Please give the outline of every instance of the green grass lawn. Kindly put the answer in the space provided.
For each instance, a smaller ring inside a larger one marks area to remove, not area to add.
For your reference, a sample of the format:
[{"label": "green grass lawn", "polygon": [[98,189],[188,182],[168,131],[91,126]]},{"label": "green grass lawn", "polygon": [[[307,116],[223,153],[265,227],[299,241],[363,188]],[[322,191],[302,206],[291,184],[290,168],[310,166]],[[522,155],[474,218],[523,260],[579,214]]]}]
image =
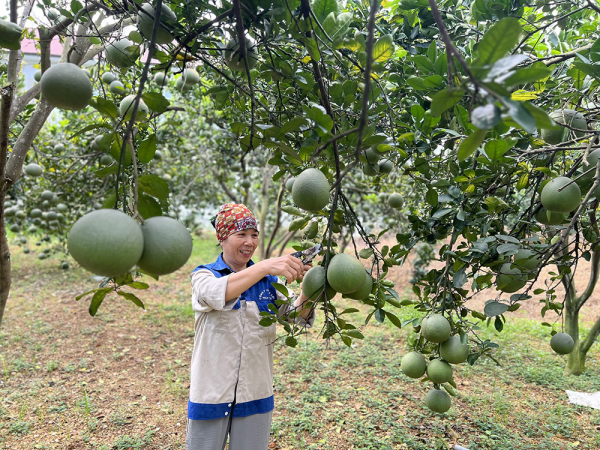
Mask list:
[{"label": "green grass lawn", "polygon": [[[213,240],[196,240],[192,259],[180,273],[149,281],[150,289],[136,292],[147,303],[145,312],[115,295],[109,296],[94,319],[87,314],[88,298],[75,302],[76,295],[96,286],[89,274],[78,268],[65,271],[59,269],[59,253],[44,261],[13,246],[13,288],[0,334],[0,449],[184,449],[190,359],[193,342],[193,313],[190,302],[189,272],[199,264],[213,261],[219,252]],[[413,328],[396,329],[387,321],[382,324],[372,321],[362,330],[366,338],[349,348],[335,340],[327,344],[318,334],[323,324],[321,316],[295,349],[276,344],[274,381],[276,402],[272,431],[272,449],[448,449],[458,444],[469,449],[600,449],[600,411],[569,404],[564,389],[588,392],[600,391],[600,369],[598,345],[589,354],[586,373],[578,378],[563,376],[564,358],[550,351],[548,330],[535,320],[509,318],[503,332],[483,328],[478,334],[501,344],[495,355],[500,367],[490,359],[481,359],[474,367],[459,365],[454,372],[459,393],[447,415],[431,413],[421,401],[431,385],[405,377],[400,369],[400,357],[409,350],[407,340]],[[362,325],[369,310],[352,301],[335,298],[336,307],[357,307],[352,323]],[[409,307],[394,312],[403,320],[415,315]]]}]

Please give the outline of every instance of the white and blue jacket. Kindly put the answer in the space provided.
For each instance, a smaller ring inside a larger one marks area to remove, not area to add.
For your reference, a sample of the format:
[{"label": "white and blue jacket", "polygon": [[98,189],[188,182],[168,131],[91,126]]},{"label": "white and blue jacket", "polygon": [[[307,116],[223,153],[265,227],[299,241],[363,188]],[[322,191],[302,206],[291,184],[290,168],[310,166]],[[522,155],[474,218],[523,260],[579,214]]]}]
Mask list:
[{"label": "white and blue jacket", "polygon": [[[277,277],[268,275],[235,299],[225,302],[225,295],[229,274],[234,273],[224,261],[221,254],[215,263],[198,266],[192,274],[192,302],[195,313],[195,337],[191,365],[190,396],[188,404],[188,418],[192,420],[207,420],[228,417],[231,413],[235,418],[272,411],[274,407],[273,384],[273,345],[276,338],[275,324],[265,328],[259,324],[261,311],[269,311],[268,305],[278,298],[284,298],[270,283],[279,281]],[[295,320],[301,325],[311,326],[314,320],[314,316],[306,323],[302,320]],[[279,315],[285,314],[290,306],[284,305],[279,308]],[[255,264],[250,260],[249,266]]]}]

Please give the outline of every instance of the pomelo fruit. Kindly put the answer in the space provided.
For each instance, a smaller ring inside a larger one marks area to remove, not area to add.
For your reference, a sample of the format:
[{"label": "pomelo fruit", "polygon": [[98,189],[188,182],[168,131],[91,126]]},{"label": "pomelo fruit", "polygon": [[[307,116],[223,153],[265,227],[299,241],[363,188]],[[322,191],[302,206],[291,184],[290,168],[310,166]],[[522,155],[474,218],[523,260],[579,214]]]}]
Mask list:
[{"label": "pomelo fruit", "polygon": [[286,183],[285,187],[287,191],[291,193],[292,192],[292,188],[295,181],[295,177],[290,177],[286,182]]},{"label": "pomelo fruit", "polygon": [[387,174],[391,173],[394,167],[393,162],[387,159],[386,159],[379,161],[378,165],[379,167],[379,173],[383,174]]},{"label": "pomelo fruit", "polygon": [[[584,117],[581,113],[571,109],[566,109],[562,110],[556,110],[548,115],[558,124],[566,124],[574,128],[581,129],[587,129],[587,123]],[[559,125],[557,129],[541,129],[541,136],[548,144],[555,145],[570,139],[568,136],[571,134],[570,129],[566,135],[567,137],[563,139],[563,135],[565,128]],[[584,132],[575,132],[576,137],[580,137],[584,135]]]},{"label": "pomelo fruit", "polygon": [[37,83],[38,82],[41,80],[41,74],[42,76],[41,70],[39,70],[34,73],[34,79]]},{"label": "pomelo fruit", "polygon": [[198,84],[200,80],[200,77],[198,73],[195,69],[189,68],[184,70],[181,77],[181,78],[186,86],[192,86]]},{"label": "pomelo fruit", "polygon": [[379,152],[375,151],[372,148],[368,148],[364,153],[366,161],[370,164],[374,164],[378,162],[381,158],[381,154]]},{"label": "pomelo fruit", "polygon": [[340,253],[332,257],[327,270],[327,282],[338,292],[345,294],[350,294],[356,292],[363,286],[366,281],[367,274],[363,265],[359,260],[347,254]]},{"label": "pomelo fruit", "polygon": [[134,266],[140,259],[144,250],[144,236],[141,228],[135,220],[121,211],[110,209],[99,209],[83,216],[73,225],[68,236],[68,250],[72,257],[85,269],[95,274],[107,277],[114,277],[124,274]]},{"label": "pomelo fruit", "polygon": [[126,92],[125,86],[120,81],[116,80],[115,80],[110,83],[109,87],[109,91],[114,94],[117,95],[124,95]]},{"label": "pomelo fruit", "polygon": [[164,275],[174,272],[183,266],[188,260],[192,252],[193,242],[190,233],[182,223],[172,218],[161,216],[157,216],[146,220],[141,227],[144,242],[142,255],[137,264],[140,269],[155,275]]},{"label": "pomelo fruit", "polygon": [[0,19],[0,48],[4,48],[10,50],[20,50],[21,46],[22,31],[23,31],[21,27],[15,23],[10,21]]},{"label": "pomelo fruit", "polygon": [[58,217],[56,212],[54,211],[48,211],[47,216],[47,220],[52,221],[52,220],[56,220],[57,218]]},{"label": "pomelo fruit", "polygon": [[437,389],[434,388],[427,393],[424,400],[426,406],[432,411],[439,413],[444,413],[450,409],[451,405],[451,400],[449,395],[446,391]]},{"label": "pomelo fruit", "polygon": [[248,180],[244,180],[240,183],[243,188],[247,189],[251,187],[251,182]]},{"label": "pomelo fruit", "polygon": [[469,348],[467,344],[462,344],[459,336],[452,336],[447,340],[440,344],[440,356],[447,362],[453,364],[458,364],[462,363],[467,360],[469,353]]},{"label": "pomelo fruit", "polygon": [[445,341],[450,337],[451,331],[451,326],[448,320],[442,314],[432,314],[422,320],[421,327],[421,332],[424,338],[431,342],[437,343],[441,343]]},{"label": "pomelo fruit", "polygon": [[[134,101],[136,97],[135,95],[131,95],[124,97],[120,103],[119,108],[120,114],[125,117],[126,120],[131,118],[133,110]],[[135,121],[143,121],[147,117],[149,110],[147,106],[144,101],[140,98],[137,109],[136,114]]]},{"label": "pomelo fruit", "polygon": [[[224,58],[227,65],[231,70],[240,71],[245,71],[246,67],[245,63],[241,55],[241,51],[238,38],[236,37],[229,41],[226,46],[224,52]],[[246,56],[249,70],[251,70],[257,65],[258,59],[258,50],[255,42],[251,37],[245,36]]]},{"label": "pomelo fruit", "polygon": [[[138,12],[137,21],[137,25],[140,32],[149,42],[152,36],[156,14],[156,9],[149,3],[145,3]],[[164,2],[161,6],[160,26],[157,31],[156,39],[156,43],[160,45],[167,44],[171,42],[174,39],[172,35],[164,24],[169,21],[176,21],[177,19],[174,13]]]},{"label": "pomelo fruit", "polygon": [[[302,281],[302,291],[307,298],[314,301],[323,300],[324,298],[322,294],[326,280],[326,269],[322,266],[315,266],[306,273]],[[326,285],[328,301],[330,300],[336,295],[336,291],[328,284]]]},{"label": "pomelo fruit", "polygon": [[497,289],[506,293],[515,293],[525,286],[528,280],[528,276],[521,271],[518,267],[511,267],[512,263],[505,263],[500,268],[496,280]]},{"label": "pomelo fruit", "polygon": [[4,214],[5,217],[10,217],[15,215],[17,210],[16,207],[12,207],[5,209]]},{"label": "pomelo fruit", "polygon": [[116,79],[116,75],[111,72],[106,72],[102,74],[101,79],[103,83],[110,85]]},{"label": "pomelo fruit", "polygon": [[41,197],[44,200],[48,200],[48,201],[54,198],[54,193],[48,190],[46,190],[42,192]]},{"label": "pomelo fruit", "polygon": [[404,204],[404,200],[402,196],[400,194],[396,193],[391,193],[387,199],[387,202],[389,206],[395,209],[401,209]]},{"label": "pomelo fruit", "polygon": [[542,190],[540,198],[543,206],[546,210],[557,213],[568,213],[577,209],[581,202],[581,192],[579,186],[569,178],[565,177],[556,177],[547,183]]},{"label": "pomelo fruit", "polygon": [[43,171],[42,167],[37,164],[33,163],[29,163],[24,169],[25,173],[30,176],[36,177],[40,176],[43,172]]},{"label": "pomelo fruit", "polygon": [[409,377],[414,378],[419,378],[423,376],[426,370],[426,361],[424,357],[420,352],[412,351],[403,356],[401,362],[401,369],[404,374]]},{"label": "pomelo fruit", "polygon": [[349,294],[343,296],[355,300],[363,300],[367,298],[370,294],[373,287],[373,278],[367,272],[367,276],[362,286],[356,291]]},{"label": "pomelo fruit", "polygon": [[315,212],[319,211],[325,207],[329,202],[329,195],[330,185],[325,175],[319,170],[315,168],[308,168],[295,178],[292,188],[292,197],[294,202],[298,207],[308,211]]},{"label": "pomelo fruit", "polygon": [[567,333],[560,332],[552,336],[550,343],[551,348],[558,354],[568,354],[572,352],[574,348],[575,344],[573,338]]},{"label": "pomelo fruit", "polygon": [[562,223],[565,221],[566,215],[562,213],[558,213],[549,211],[542,207],[534,216],[537,221],[545,225],[557,225]]},{"label": "pomelo fruit", "polygon": [[31,218],[38,218],[42,216],[42,211],[39,209],[37,208],[35,208],[31,210],[29,214]]},{"label": "pomelo fruit", "polygon": [[63,203],[59,203],[56,207],[56,210],[60,212],[64,212],[68,211],[68,209],[67,205]]},{"label": "pomelo fruit", "polygon": [[373,164],[365,163],[363,167],[363,173],[367,176],[371,177],[376,176],[379,174],[379,168],[378,164]]},{"label": "pomelo fruit", "polygon": [[428,365],[426,370],[427,376],[433,383],[440,384],[452,381],[453,377],[453,371],[451,366],[446,362],[439,359],[435,359],[430,361]]},{"label": "pomelo fruit", "polygon": [[136,45],[128,39],[121,39],[115,41],[107,46],[105,50],[106,58],[110,64],[122,68],[127,68],[132,66],[136,61],[139,56],[139,46]]},{"label": "pomelo fruit", "polygon": [[53,148],[54,152],[57,153],[61,153],[65,151],[66,151],[66,147],[64,145],[60,144],[56,144]]},{"label": "pomelo fruit", "polygon": [[153,82],[162,87],[167,85],[169,80],[169,77],[164,73],[166,72],[158,72],[154,75]]},{"label": "pomelo fruit", "polygon": [[520,269],[525,272],[530,272],[536,270],[541,262],[541,255],[534,251],[529,249],[521,249],[513,256],[514,265]]},{"label": "pomelo fruit", "polygon": [[114,160],[112,156],[107,154],[104,154],[100,159],[100,165],[105,166],[110,165]]},{"label": "pomelo fruit", "polygon": [[[586,160],[588,164],[588,166],[582,165],[582,169],[583,173],[584,173],[591,169],[596,169],[597,163],[600,158],[600,149],[596,149],[587,156]],[[582,179],[589,180],[593,179],[595,175],[595,171],[593,170],[586,174],[581,177]]]},{"label": "pomelo fruit", "polygon": [[42,76],[40,83],[42,96],[53,106],[62,109],[77,111],[86,107],[93,96],[93,90],[91,82],[87,76],[77,65],[69,63],[59,63],[46,70]]},{"label": "pomelo fruit", "polygon": [[9,229],[10,229],[10,231],[14,233],[18,233],[20,231],[20,227],[16,224],[12,224]]},{"label": "pomelo fruit", "polygon": [[56,21],[60,16],[61,15],[59,10],[55,8],[49,8],[47,12],[47,17],[52,21]]},{"label": "pomelo fruit", "polygon": [[183,77],[181,77],[177,79],[176,84],[176,89],[182,92],[186,92],[192,89],[193,85],[187,84],[186,85],[185,81]]},{"label": "pomelo fruit", "polygon": [[15,217],[18,219],[25,219],[27,216],[26,212],[22,210],[17,210],[16,214],[15,212]]}]

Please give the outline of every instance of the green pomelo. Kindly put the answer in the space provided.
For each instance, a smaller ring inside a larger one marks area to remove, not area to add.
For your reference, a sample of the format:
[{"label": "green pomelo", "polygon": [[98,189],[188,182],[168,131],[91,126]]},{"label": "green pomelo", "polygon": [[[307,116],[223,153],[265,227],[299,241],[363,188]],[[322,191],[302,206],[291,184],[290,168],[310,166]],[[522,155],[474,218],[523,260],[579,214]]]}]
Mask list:
[{"label": "green pomelo", "polygon": [[64,212],[68,211],[68,207],[64,203],[60,203],[56,206],[56,210],[60,212]]},{"label": "green pomelo", "polygon": [[450,337],[451,331],[451,326],[448,320],[443,315],[437,314],[433,314],[423,319],[421,326],[421,332],[424,338],[431,342],[437,343],[441,343],[445,341]]},{"label": "green pomelo", "polygon": [[247,189],[251,187],[251,182],[248,180],[244,180],[240,183],[243,188]]},{"label": "green pomelo", "polygon": [[100,165],[105,166],[110,165],[114,160],[111,155],[105,154],[100,158]]},{"label": "green pomelo", "polygon": [[110,85],[116,79],[116,75],[111,72],[106,72],[102,74],[101,79],[103,83]]},{"label": "green pomelo", "polygon": [[563,223],[566,217],[565,214],[548,211],[542,207],[534,216],[537,221],[545,225],[557,225]]},{"label": "green pomelo", "polygon": [[293,185],[295,181],[295,177],[290,177],[286,182],[286,183],[285,187],[287,191],[291,193],[292,191]]},{"label": "green pomelo", "polygon": [[33,225],[28,228],[28,232],[32,234],[37,232],[37,227]]},{"label": "green pomelo", "polygon": [[42,212],[40,209],[36,208],[32,210],[31,210],[29,215],[30,215],[31,218],[38,218],[42,216]]},{"label": "green pomelo", "polygon": [[391,193],[387,199],[387,201],[389,206],[395,209],[399,209],[403,207],[404,203],[404,199],[403,198],[400,194],[396,193]]},{"label": "green pomelo", "polygon": [[423,376],[426,370],[426,361],[424,357],[420,352],[413,351],[403,356],[401,363],[401,369],[403,373],[407,376],[411,378],[419,378]]},{"label": "green pomelo", "polygon": [[[314,301],[323,300],[323,292],[326,280],[326,269],[322,266],[315,266],[307,272],[302,281],[302,291],[307,298]],[[336,291],[327,283],[326,290],[327,297],[329,301],[336,295]]]},{"label": "green pomelo", "polygon": [[16,214],[15,212],[15,217],[18,219],[25,219],[27,216],[26,212],[22,210],[17,210]]},{"label": "green pomelo", "polygon": [[536,270],[541,262],[541,256],[536,252],[532,250],[526,249],[520,249],[514,256],[514,265],[520,269],[525,272],[530,272]]},{"label": "green pomelo", "polygon": [[192,86],[198,84],[200,80],[200,76],[196,70],[194,69],[188,68],[190,69],[185,69],[182,74],[181,78],[186,86]]},{"label": "green pomelo", "polygon": [[116,95],[124,95],[126,92],[125,86],[120,81],[116,80],[115,80],[110,83],[109,88],[110,92]]},{"label": "green pomelo", "polygon": [[56,220],[57,218],[58,217],[56,212],[54,211],[48,211],[47,216],[47,220],[52,221],[52,220]]},{"label": "green pomelo", "polygon": [[[327,271],[327,280],[332,287],[338,292],[344,294],[348,294],[356,292],[365,284],[367,275],[364,267],[359,260],[349,255],[341,253],[334,256],[330,262]],[[299,182],[297,180],[294,186]]]},{"label": "green pomelo", "polygon": [[0,48],[5,48],[9,50],[20,50],[21,44],[22,28],[15,23],[5,20],[0,19]]},{"label": "green pomelo", "polygon": [[458,364],[462,363],[467,360],[469,353],[469,349],[468,345],[461,343],[460,336],[451,336],[449,339],[440,344],[440,356],[447,362],[453,364]]},{"label": "green pomelo", "polygon": [[57,153],[61,153],[65,151],[66,151],[66,147],[64,145],[60,144],[56,144],[53,148],[54,152]]},{"label": "green pomelo", "polygon": [[54,193],[48,190],[46,190],[42,192],[41,197],[44,200],[48,200],[48,201],[54,198]]},{"label": "green pomelo", "polygon": [[174,272],[183,266],[188,260],[191,254],[193,245],[193,241],[189,231],[182,223],[172,218],[161,216],[157,216],[146,220],[141,227],[144,243],[142,255],[137,264],[140,269],[155,275],[164,275]]},{"label": "green pomelo", "polygon": [[543,207],[549,211],[559,213],[568,213],[578,208],[581,202],[581,192],[579,186],[569,178],[565,177],[558,177],[549,181],[543,188],[540,196]]},{"label": "green pomelo", "polygon": [[[138,28],[141,34],[149,41],[151,40],[156,16],[156,10],[150,3],[145,3],[138,12],[137,21]],[[157,44],[161,45],[170,43],[174,38],[164,24],[168,21],[176,21],[177,19],[174,13],[164,2],[161,6],[160,26],[157,31],[156,40]]]},{"label": "green pomelo", "polygon": [[169,78],[165,73],[166,72],[157,72],[154,77],[153,79],[154,83],[155,83],[162,87],[167,85]]},{"label": "green pomelo", "polygon": [[30,176],[36,177],[40,176],[43,172],[43,171],[42,167],[37,164],[33,163],[29,163],[24,169],[25,173]]},{"label": "green pomelo", "polygon": [[[588,164],[587,166],[583,165],[582,166],[583,173],[596,168],[598,160],[600,159],[600,148],[592,152],[587,156],[586,160]],[[587,173],[581,177],[582,179],[589,180],[593,179],[595,175],[595,170],[592,170],[588,173]]]},{"label": "green pomelo", "polygon": [[41,70],[39,70],[34,73],[34,79],[37,83],[38,82],[41,80],[41,74],[42,76]]},{"label": "green pomelo", "polygon": [[344,296],[345,297],[356,300],[363,300],[367,298],[370,294],[373,287],[373,278],[367,272],[367,276],[362,286],[356,291],[351,293]]},{"label": "green pomelo", "polygon": [[107,277],[114,277],[124,274],[134,266],[140,259],[144,250],[144,236],[141,228],[136,221],[124,213],[113,209],[100,209],[87,214],[80,218],[72,227],[68,236],[68,250],[72,257],[85,269],[95,274]]},{"label": "green pomelo", "polygon": [[393,162],[387,159],[383,160],[380,160],[378,164],[379,168],[379,172],[383,174],[387,174],[391,173],[394,167]]},{"label": "green pomelo", "polygon": [[42,76],[40,83],[42,96],[53,106],[62,109],[77,111],[86,107],[93,96],[93,90],[91,82],[87,76],[77,65],[69,63],[61,63],[53,66],[46,70]]},{"label": "green pomelo", "polygon": [[127,68],[132,66],[136,61],[139,56],[139,46],[136,45],[128,39],[121,39],[110,44],[105,48],[106,57],[109,63],[120,68]]},{"label": "green pomelo", "polygon": [[574,349],[575,344],[573,338],[567,333],[560,332],[552,336],[550,343],[551,348],[558,354],[562,355],[571,353]]},{"label": "green pomelo", "polygon": [[[120,114],[126,118],[126,119],[130,119],[132,114],[134,105],[135,95],[129,95],[122,99],[120,103],[119,108]],[[140,98],[135,116],[135,121],[142,121],[147,117],[149,110],[147,106],[144,101]]]},{"label": "green pomelo", "polygon": [[292,197],[294,202],[298,207],[308,211],[315,212],[319,211],[325,207],[329,202],[329,195],[330,185],[325,175],[320,170],[313,168],[308,168],[295,178],[292,188]]},{"label": "green pomelo", "polygon": [[374,177],[372,176],[377,176],[379,173],[379,166],[376,164],[370,164],[368,163],[363,165],[363,173],[367,176]]},{"label": "green pomelo", "polygon": [[523,274],[519,268],[513,267],[511,263],[505,263],[500,268],[496,280],[497,289],[506,293],[513,293],[518,291],[526,285],[528,279],[527,274]]},{"label": "green pomelo", "polygon": [[186,84],[184,79],[182,78],[184,77],[181,77],[177,79],[176,84],[176,89],[177,89],[183,92],[186,92],[192,89],[193,85],[187,84]]},{"label": "green pomelo", "polygon": [[12,224],[10,227],[10,231],[14,233],[18,233],[20,231],[20,227],[16,224]]},{"label": "green pomelo", "polygon": [[50,8],[47,12],[47,17],[52,21],[56,21],[60,16],[61,15],[59,10],[55,8]]},{"label": "green pomelo", "polygon": [[374,164],[378,162],[381,158],[381,154],[379,152],[375,151],[371,148],[370,148],[365,151],[365,158],[368,164]]},{"label": "green pomelo", "polygon": [[[556,110],[548,115],[558,124],[566,124],[574,128],[581,129],[587,129],[587,123],[583,115],[579,112],[569,109],[562,110]],[[569,136],[572,132],[565,133],[565,128],[559,125],[557,129],[541,129],[541,136],[548,144],[555,145],[570,139]],[[584,135],[584,132],[575,132],[576,137],[580,137]],[[568,137],[563,138],[564,134]]]},{"label": "green pomelo", "polygon": [[451,400],[449,395],[446,391],[437,389],[431,389],[426,395],[424,400],[425,404],[431,411],[439,413],[444,413],[450,409],[451,405]]},{"label": "green pomelo", "polygon": [[451,366],[446,362],[439,359],[435,359],[430,361],[428,365],[426,370],[427,376],[433,383],[440,384],[452,381],[453,377],[453,371]]},{"label": "green pomelo", "polygon": [[[228,42],[224,51],[224,58],[227,65],[231,70],[240,71],[246,71],[246,65],[242,56],[238,38],[236,37]],[[249,37],[245,36],[246,56],[249,70],[251,70],[258,64],[258,50],[255,41]]]}]

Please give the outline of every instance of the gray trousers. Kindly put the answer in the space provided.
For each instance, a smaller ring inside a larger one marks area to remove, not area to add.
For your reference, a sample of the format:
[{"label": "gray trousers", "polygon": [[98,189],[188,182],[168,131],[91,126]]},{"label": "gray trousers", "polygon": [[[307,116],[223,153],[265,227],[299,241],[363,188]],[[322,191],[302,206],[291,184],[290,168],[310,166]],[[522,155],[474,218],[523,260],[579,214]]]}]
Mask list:
[{"label": "gray trousers", "polygon": [[245,417],[223,418],[211,420],[188,420],[186,440],[186,450],[224,450],[229,434],[229,450],[268,450],[272,416],[272,411],[267,413],[253,415]]}]

